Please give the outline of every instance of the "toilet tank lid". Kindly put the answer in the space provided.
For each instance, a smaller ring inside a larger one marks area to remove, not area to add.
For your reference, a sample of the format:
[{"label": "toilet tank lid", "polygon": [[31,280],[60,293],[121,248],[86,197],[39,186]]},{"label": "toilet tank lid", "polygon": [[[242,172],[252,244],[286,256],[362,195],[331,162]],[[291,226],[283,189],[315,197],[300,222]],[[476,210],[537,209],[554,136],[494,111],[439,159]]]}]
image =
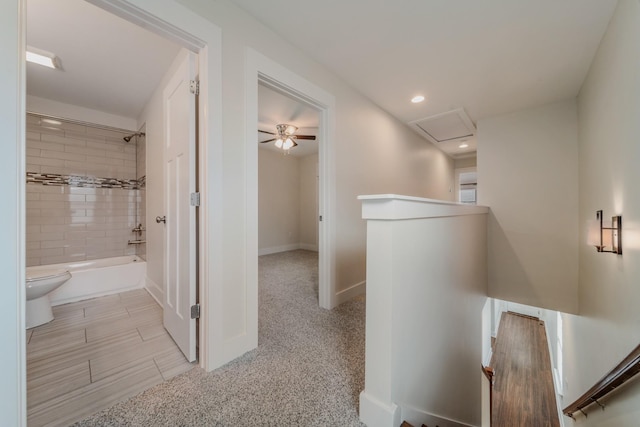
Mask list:
[{"label": "toilet tank lid", "polygon": [[28,271],[26,274],[26,281],[28,282],[55,277],[62,276],[66,274],[70,274],[68,270],[60,269],[40,269],[33,271]]}]

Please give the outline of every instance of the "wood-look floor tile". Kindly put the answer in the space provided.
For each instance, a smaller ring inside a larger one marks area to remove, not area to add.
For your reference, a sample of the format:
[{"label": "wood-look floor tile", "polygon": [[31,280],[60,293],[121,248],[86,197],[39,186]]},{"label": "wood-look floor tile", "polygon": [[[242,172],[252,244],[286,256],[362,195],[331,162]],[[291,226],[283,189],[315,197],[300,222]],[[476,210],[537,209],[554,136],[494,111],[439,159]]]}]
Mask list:
[{"label": "wood-look floor tile", "polygon": [[157,356],[171,351],[174,344],[169,336],[161,336],[151,340],[138,343],[128,348],[127,351],[94,358],[90,359],[91,378],[93,382],[97,381],[131,367],[136,365],[144,361],[150,360]]},{"label": "wood-look floor tile", "polygon": [[28,408],[34,407],[46,401],[87,385],[91,383],[90,371],[88,360],[78,364],[49,373],[40,377],[28,380],[27,383],[28,394],[27,399]]},{"label": "wood-look floor tile", "polygon": [[66,426],[87,416],[147,389],[164,381],[154,361],[150,360],[139,364],[116,374],[54,398],[33,407],[28,412],[28,423],[29,427],[50,426]]},{"label": "wood-look floor tile", "polygon": [[138,288],[140,289],[136,289],[129,291],[122,292],[118,294],[119,296],[120,301],[123,302],[128,298],[134,298],[140,296],[144,297],[149,296],[150,296],[148,292],[145,288]]},{"label": "wood-look floor tile", "polygon": [[162,324],[155,324],[151,325],[141,326],[137,328],[143,340],[149,340],[159,336],[167,335],[167,331]]},{"label": "wood-look floor tile", "polygon": [[86,301],[79,301],[81,302],[69,303],[60,305],[52,306],[53,315],[57,318],[61,318],[69,316],[73,316],[75,314],[79,312],[83,315],[84,306],[82,305]]},{"label": "wood-look floor tile", "polygon": [[55,319],[63,319],[73,317],[84,317],[84,307],[80,306],[68,307],[68,304],[61,305],[52,307],[53,314]]},{"label": "wood-look floor tile", "polygon": [[162,321],[162,310],[146,310],[145,312],[137,314],[132,314],[127,317],[109,321],[97,323],[87,326],[86,330],[87,334],[87,341],[91,342],[101,338],[107,337],[111,335],[119,333],[124,330],[136,330],[137,327],[155,324]]},{"label": "wood-look floor tile", "polygon": [[65,351],[70,348],[86,343],[85,332],[83,328],[78,330],[66,331],[60,331],[48,334],[37,336],[33,336],[30,342],[27,346],[27,360],[34,359],[40,357]]},{"label": "wood-look floor tile", "polygon": [[157,355],[154,359],[164,379],[167,380],[185,372],[193,368],[194,364],[188,362],[180,350],[175,346],[163,355]]},{"label": "wood-look floor tile", "polygon": [[145,289],[141,289],[122,293],[120,293],[120,303],[126,306],[136,304],[149,303],[153,302],[157,304],[153,298]]},{"label": "wood-look floor tile", "polygon": [[30,340],[33,333],[33,329],[27,329],[26,332],[25,342],[28,344]]},{"label": "wood-look floor tile", "polygon": [[29,426],[65,426],[112,405],[118,401],[143,391],[162,381],[192,368],[164,328],[162,309],[146,290],[142,289],[54,307],[54,321],[27,331],[27,364],[28,418]]},{"label": "wood-look floor tile", "polygon": [[111,305],[98,305],[90,307],[86,307],[84,310],[86,321],[103,320],[101,319],[107,320],[128,317],[129,314],[125,307],[120,304],[115,304]]},{"label": "wood-look floor tile", "polygon": [[82,344],[68,348],[55,354],[46,355],[36,358],[34,357],[27,361],[27,375],[34,378],[48,373],[54,370],[71,366],[93,358],[121,352],[125,352],[133,345],[143,341],[136,329],[113,335],[112,335],[96,341]]},{"label": "wood-look floor tile", "polygon": [[140,305],[132,305],[127,307],[128,312],[131,316],[142,315],[148,315],[152,313],[155,313],[159,315],[163,315],[163,311],[161,307],[156,304],[155,300],[151,303]]},{"label": "wood-look floor tile", "polygon": [[36,336],[46,334],[52,332],[64,330],[68,331],[76,329],[84,329],[84,310],[79,308],[79,311],[75,312],[73,316],[62,317],[54,316],[54,320],[44,325],[39,326],[33,329],[33,335]]},{"label": "wood-look floor tile", "polygon": [[56,310],[60,311],[64,311],[73,310],[79,308],[83,308],[114,303],[119,303],[119,296],[120,295],[116,294],[95,298],[88,299],[76,302],[70,303],[65,304],[54,307],[54,316]]}]

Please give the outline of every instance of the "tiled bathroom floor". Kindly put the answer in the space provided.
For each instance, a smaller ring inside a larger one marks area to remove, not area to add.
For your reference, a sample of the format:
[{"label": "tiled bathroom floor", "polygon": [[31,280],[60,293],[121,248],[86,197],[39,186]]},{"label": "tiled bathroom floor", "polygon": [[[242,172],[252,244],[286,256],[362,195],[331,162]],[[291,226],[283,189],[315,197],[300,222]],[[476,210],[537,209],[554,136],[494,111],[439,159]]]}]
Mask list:
[{"label": "tiled bathroom floor", "polygon": [[66,426],[188,370],[195,365],[189,364],[162,325],[162,310],[151,296],[143,289],[58,306],[53,308],[55,319],[49,323],[27,331],[27,407],[29,427],[44,426]]}]

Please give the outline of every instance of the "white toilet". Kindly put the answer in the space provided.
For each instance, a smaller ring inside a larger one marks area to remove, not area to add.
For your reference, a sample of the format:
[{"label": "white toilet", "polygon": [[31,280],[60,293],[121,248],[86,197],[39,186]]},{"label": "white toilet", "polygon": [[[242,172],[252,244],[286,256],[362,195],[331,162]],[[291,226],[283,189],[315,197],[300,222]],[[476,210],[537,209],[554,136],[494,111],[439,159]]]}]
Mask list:
[{"label": "white toilet", "polygon": [[52,321],[54,318],[49,297],[49,293],[55,290],[72,277],[70,272],[66,270],[52,269],[38,269],[38,270],[27,272],[26,281],[26,328],[29,329]]}]

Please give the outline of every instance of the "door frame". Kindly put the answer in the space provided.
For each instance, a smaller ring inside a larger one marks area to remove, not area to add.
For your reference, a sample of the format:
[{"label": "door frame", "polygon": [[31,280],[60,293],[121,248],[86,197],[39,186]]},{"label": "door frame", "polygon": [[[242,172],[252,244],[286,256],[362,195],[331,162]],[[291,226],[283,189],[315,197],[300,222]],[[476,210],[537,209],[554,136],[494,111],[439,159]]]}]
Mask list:
[{"label": "door frame", "polygon": [[[198,165],[200,170],[198,185],[202,196],[199,214],[199,295],[201,306],[199,341],[199,365],[208,372],[222,364],[223,331],[222,316],[223,301],[213,296],[219,293],[222,286],[222,241],[211,237],[222,235],[222,212],[214,207],[222,205],[222,68],[222,34],[219,27],[183,6],[171,0],[86,0],[92,4],[165,37],[198,54],[200,87],[198,131]],[[4,42],[12,45],[6,65],[8,78],[0,83],[10,96],[0,101],[0,108],[6,119],[0,123],[0,129],[15,145],[6,147],[5,170],[9,179],[5,183],[7,201],[15,201],[15,209],[0,213],[0,217],[11,231],[6,237],[8,249],[1,252],[7,256],[0,264],[5,272],[7,281],[15,283],[16,288],[6,295],[7,304],[11,304],[2,317],[1,328],[6,334],[8,341],[15,345],[15,353],[8,351],[1,357],[7,374],[0,408],[7,409],[7,423],[26,427],[26,354],[25,325],[25,197],[24,171],[26,144],[26,84],[24,51],[26,44],[26,0],[13,0],[0,6],[3,26],[9,31],[15,30],[14,36]]]},{"label": "door frame", "polygon": [[322,218],[318,225],[319,277],[319,306],[329,310],[336,306],[335,281],[335,158],[334,154],[335,128],[335,97],[331,94],[256,51],[246,47],[245,100],[246,109],[245,132],[246,170],[247,182],[246,207],[247,216],[246,255],[246,265],[249,323],[252,337],[257,346],[258,288],[258,145],[256,141],[258,117],[258,82],[264,84],[318,110],[320,115],[320,123],[318,132],[319,146],[319,195],[318,206],[319,214]]},{"label": "door frame", "polygon": [[221,301],[213,298],[222,281],[221,267],[222,247],[220,240],[212,237],[222,234],[221,212],[213,207],[222,205],[222,120],[222,101],[220,95],[222,91],[222,33],[219,27],[181,5],[169,0],[84,0],[174,42],[198,55],[198,76],[200,83],[200,92],[197,113],[197,159],[199,172],[197,179],[198,190],[201,194],[201,204],[197,213],[198,233],[197,294],[201,306],[198,341],[198,360],[201,367],[208,371],[220,366],[219,345],[214,345],[222,336]]}]

